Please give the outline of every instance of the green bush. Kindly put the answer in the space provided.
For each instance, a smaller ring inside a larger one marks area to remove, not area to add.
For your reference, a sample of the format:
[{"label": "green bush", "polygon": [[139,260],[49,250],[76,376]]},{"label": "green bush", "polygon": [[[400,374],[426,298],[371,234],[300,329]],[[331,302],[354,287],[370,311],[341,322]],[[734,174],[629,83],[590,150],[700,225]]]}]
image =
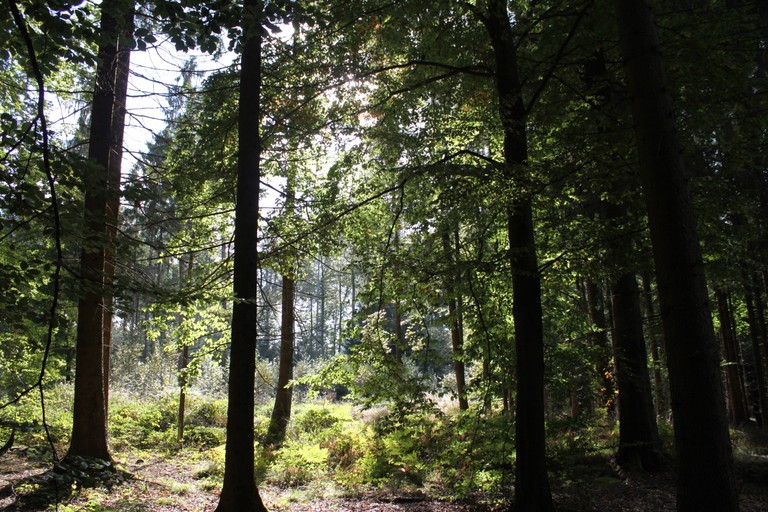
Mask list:
[{"label": "green bush", "polygon": [[[0,410],[0,421],[8,425],[16,425],[15,444],[28,446],[32,451],[42,454],[49,454],[50,446],[42,420],[42,411],[39,392],[35,391],[15,404]],[[61,383],[45,388],[45,398],[46,424],[53,443],[58,453],[62,453],[67,449],[72,426],[72,408],[74,393],[73,385]],[[5,442],[10,434],[10,428],[3,428],[0,432],[0,444]]]},{"label": "green bush", "polygon": [[305,485],[326,473],[329,451],[316,444],[297,444],[284,445],[276,454],[273,463],[267,474],[267,481],[275,485],[283,487],[296,487]]},{"label": "green bush", "polygon": [[110,407],[109,427],[113,447],[120,449],[129,447],[148,448],[160,446],[168,448],[173,445],[173,436],[169,434],[175,430],[178,410],[178,403],[176,397],[169,395],[164,396],[156,400],[137,400],[133,396],[115,393]]},{"label": "green bush", "polygon": [[320,433],[324,430],[330,429],[340,423],[341,419],[335,415],[329,408],[312,406],[302,414],[298,416],[296,421],[298,430],[305,434],[312,436]]},{"label": "green bush", "polygon": [[188,426],[184,432],[184,446],[194,446],[200,448],[212,448],[224,444],[225,440],[225,429],[218,427],[196,426]]},{"label": "green bush", "polygon": [[189,398],[187,403],[186,424],[189,425],[209,427],[226,427],[227,413],[227,403],[225,399],[212,400],[202,396],[196,395]]}]

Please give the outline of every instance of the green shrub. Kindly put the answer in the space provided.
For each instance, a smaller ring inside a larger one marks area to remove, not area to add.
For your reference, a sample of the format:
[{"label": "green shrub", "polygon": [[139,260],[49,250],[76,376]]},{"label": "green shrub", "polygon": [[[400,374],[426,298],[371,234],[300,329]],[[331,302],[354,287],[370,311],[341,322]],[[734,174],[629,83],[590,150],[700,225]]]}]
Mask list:
[{"label": "green shrub", "polygon": [[[50,444],[42,420],[42,411],[39,392],[35,391],[15,404],[0,410],[0,421],[9,425],[16,425],[15,444],[28,446],[32,451],[41,454],[48,454],[50,450]],[[67,449],[72,426],[72,409],[74,390],[71,384],[60,383],[45,388],[46,423],[51,439],[58,453],[62,453]],[[0,444],[4,443],[10,434],[10,428],[3,428],[0,432]]]},{"label": "green shrub", "polygon": [[174,432],[177,419],[178,403],[175,397],[167,395],[156,400],[137,400],[133,396],[115,393],[110,408],[109,428],[113,446],[117,448],[128,447],[148,448],[160,446],[167,448],[173,446],[175,438],[170,433]]},{"label": "green shrub", "polygon": [[275,485],[283,487],[296,487],[306,485],[326,472],[329,451],[315,444],[301,444],[297,443],[283,446],[276,454],[272,465],[267,474],[267,481]]},{"label": "green shrub", "polygon": [[225,440],[225,429],[218,427],[196,426],[188,426],[184,432],[184,442],[185,446],[194,446],[200,448],[212,448],[224,444]]},{"label": "green shrub", "polygon": [[227,403],[225,399],[211,400],[202,396],[194,395],[188,402],[186,417],[186,424],[189,425],[211,427],[226,427],[227,413]]},{"label": "green shrub", "polygon": [[328,407],[309,407],[303,414],[298,416],[296,420],[297,428],[302,432],[309,435],[315,435],[324,430],[329,429],[337,425],[341,421]]}]

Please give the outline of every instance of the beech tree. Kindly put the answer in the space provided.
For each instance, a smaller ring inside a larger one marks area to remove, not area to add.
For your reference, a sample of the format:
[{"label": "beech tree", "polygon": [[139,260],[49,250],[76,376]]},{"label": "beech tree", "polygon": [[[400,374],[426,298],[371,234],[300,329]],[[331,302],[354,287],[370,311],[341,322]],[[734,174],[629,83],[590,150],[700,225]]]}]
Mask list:
[{"label": "beech tree", "polygon": [[[513,313],[515,325],[516,370],[517,389],[515,419],[516,473],[515,486],[516,510],[520,512],[527,510],[544,512],[554,510],[545,461],[544,402],[544,352],[540,277],[536,253],[531,194],[523,192],[519,197],[509,198],[510,204],[507,208],[507,226],[509,242],[509,256],[512,268]],[[494,51],[497,95],[499,103],[499,116],[504,132],[504,178],[524,189],[528,177],[528,151],[526,133],[526,112],[523,100],[517,58],[516,37],[512,29],[506,0],[487,0],[487,11],[480,14]]]},{"label": "beech tree", "polygon": [[232,318],[226,449],[224,480],[217,511],[266,511],[255,484],[254,463],[254,399],[258,286],[257,271],[259,265],[258,240],[259,195],[261,171],[261,60],[264,7],[260,0],[245,0],[242,13],[242,46],[239,90],[237,191],[235,209],[234,268],[233,270],[234,294]]}]

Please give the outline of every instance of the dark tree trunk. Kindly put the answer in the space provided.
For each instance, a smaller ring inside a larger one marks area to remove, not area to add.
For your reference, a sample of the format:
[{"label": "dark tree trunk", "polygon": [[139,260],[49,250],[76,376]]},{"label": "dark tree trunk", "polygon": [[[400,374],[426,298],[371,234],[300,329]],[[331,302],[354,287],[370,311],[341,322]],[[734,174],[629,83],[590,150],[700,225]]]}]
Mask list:
[{"label": "dark tree trunk", "polygon": [[653,367],[653,376],[655,397],[656,411],[658,417],[663,419],[667,414],[668,408],[664,383],[662,375],[662,364],[660,355],[658,338],[654,329],[656,317],[650,279],[646,272],[642,278],[648,329],[649,344],[651,349],[651,359]]},{"label": "dark tree trunk", "polygon": [[466,393],[463,335],[463,324],[461,302],[461,297],[456,291],[460,278],[460,272],[456,267],[458,258],[454,256],[458,249],[459,235],[457,230],[455,234],[456,249],[452,248],[449,233],[444,233],[443,242],[446,258],[452,267],[446,279],[446,292],[448,296],[448,304],[451,334],[453,365],[456,381],[458,401],[460,410],[465,410],[469,409]]},{"label": "dark tree trunk", "polygon": [[764,334],[761,327],[755,305],[755,295],[759,297],[760,289],[753,286],[753,282],[749,282],[746,276],[744,278],[746,290],[745,297],[745,301],[747,309],[747,317],[752,345],[753,357],[754,361],[753,366],[755,385],[757,392],[757,401],[754,416],[758,423],[764,430],[768,430],[768,392],[768,381],[766,371],[765,360],[763,356],[763,346]]},{"label": "dark tree trunk", "polygon": [[725,358],[726,387],[730,413],[731,422],[738,425],[744,424],[749,421],[749,413],[740,370],[741,364],[733,328],[732,319],[727,293],[719,289],[714,292],[717,300],[717,310],[720,323],[720,329]]},{"label": "dark tree trunk", "polygon": [[603,292],[592,279],[587,279],[586,284],[586,293],[590,319],[594,326],[591,336],[592,345],[597,348],[595,365],[601,379],[601,406],[607,411],[609,418],[615,419],[616,406],[615,401],[615,388],[614,377],[615,371],[611,362],[612,347],[607,335],[607,322],[603,302]]},{"label": "dark tree trunk", "polygon": [[[546,467],[544,415],[544,354],[540,278],[536,253],[532,209],[532,199],[529,193],[511,200],[507,212],[510,263],[512,268],[513,314],[515,333],[517,390],[516,399],[516,463],[515,508],[517,512],[531,511],[548,512],[554,509]],[[488,14],[484,21],[494,52],[496,67],[496,82],[499,101],[499,114],[504,133],[505,180],[520,184],[522,190],[529,179],[526,126],[526,114],[522,98],[517,59],[516,40],[510,24],[506,0],[488,0]]]},{"label": "dark tree trunk", "polygon": [[647,365],[647,356],[643,331],[639,292],[635,274],[627,273],[619,277],[613,285],[612,301],[614,314],[615,357],[619,404],[619,446],[617,454],[617,464],[628,467],[641,467],[647,471],[655,471],[659,469],[660,463],[659,450],[660,446],[650,380]]},{"label": "dark tree trunk", "polygon": [[106,308],[111,292],[107,291],[112,279],[107,277],[110,239],[117,221],[117,209],[111,196],[119,193],[119,161],[121,152],[116,149],[117,144],[122,145],[122,133],[115,133],[114,129],[122,129],[123,121],[113,119],[117,115],[124,115],[125,94],[123,84],[126,69],[118,72],[121,63],[127,65],[127,59],[120,63],[118,42],[121,31],[132,24],[133,6],[114,0],[107,0],[101,4],[101,31],[109,40],[99,48],[92,108],[88,155],[89,165],[84,177],[85,203],[85,221],[80,273],[81,283],[76,340],[75,394],[73,412],[73,426],[68,456],[84,456],[110,460],[107,439],[107,389],[109,360],[104,355],[109,349],[109,340],[105,340],[105,334],[111,335],[111,329],[105,328],[105,321],[111,321],[111,314]]},{"label": "dark tree trunk", "polygon": [[281,337],[279,371],[275,401],[265,442],[265,446],[273,445],[278,447],[282,444],[291,415],[292,401],[292,389],[289,385],[293,377],[293,368],[295,333],[294,325],[295,319],[294,299],[295,291],[295,281],[287,276],[283,276],[282,283]]},{"label": "dark tree trunk", "polygon": [[222,490],[217,508],[217,512],[266,512],[255,483],[254,452],[254,394],[257,333],[258,261],[258,230],[261,146],[260,134],[261,50],[261,27],[262,5],[260,0],[245,0],[243,8],[243,40],[239,91],[237,192],[236,192],[233,278],[235,299],[233,303],[225,458],[225,469]]},{"label": "dark tree trunk", "polygon": [[[107,172],[106,230],[105,263],[104,277],[105,283],[104,315],[103,324],[104,331],[103,346],[103,369],[106,415],[108,418],[109,404],[109,387],[112,340],[113,306],[115,293],[114,282],[116,267],[115,242],[118,234],[123,141],[125,122],[127,94],[129,78],[131,52],[129,48],[119,47],[116,59],[115,95],[112,118],[112,145]],[[132,12],[127,18],[122,31],[126,40],[132,38],[134,27]]]},{"label": "dark tree trunk", "polygon": [[[660,465],[659,450],[660,446],[647,361],[647,356],[640,303],[640,291],[635,273],[624,269],[622,274],[612,283],[613,336],[619,411],[619,446],[617,454],[617,463],[626,467],[641,467],[647,471],[657,471]],[[618,265],[635,252],[632,235],[623,232],[609,243],[609,260]],[[616,227],[621,226],[628,218],[628,207],[608,202],[605,209],[606,220]]]},{"label": "dark tree trunk", "polygon": [[739,510],[719,361],[719,353],[711,318],[703,265],[685,168],[675,125],[671,97],[664,71],[653,16],[645,0],[617,0],[618,27],[632,102],[635,133],[655,264],[668,363],[678,469],[677,508],[680,512],[711,510],[730,512]]}]

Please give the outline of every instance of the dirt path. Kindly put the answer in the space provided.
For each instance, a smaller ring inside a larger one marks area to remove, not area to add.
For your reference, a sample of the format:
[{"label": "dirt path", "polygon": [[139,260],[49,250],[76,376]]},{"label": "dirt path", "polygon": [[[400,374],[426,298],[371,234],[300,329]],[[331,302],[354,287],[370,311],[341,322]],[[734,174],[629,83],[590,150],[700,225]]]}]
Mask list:
[{"label": "dirt path", "polygon": [[[59,504],[67,506],[66,511],[147,511],[156,512],[211,511],[216,507],[218,490],[199,475],[205,464],[186,457],[163,457],[154,455],[145,459],[132,455],[118,461],[122,476],[112,479],[113,486],[76,489],[71,485],[62,484],[61,477],[49,471],[50,464],[21,449],[15,449],[0,458],[0,510],[25,512],[55,510],[56,497],[53,484],[58,482]],[[553,492],[559,512],[663,512],[675,510],[674,479],[670,473],[632,475],[620,478],[607,466],[596,461],[574,472],[580,478],[561,478],[553,482]],[[268,487],[260,490],[268,510],[275,512],[493,512],[495,507],[482,503],[466,504],[430,500],[423,496],[388,496],[371,492],[360,493],[352,498],[328,497],[318,499],[323,489],[288,490]],[[737,469],[742,495],[741,512],[763,512],[768,510],[768,457],[752,457],[738,460]]]}]

